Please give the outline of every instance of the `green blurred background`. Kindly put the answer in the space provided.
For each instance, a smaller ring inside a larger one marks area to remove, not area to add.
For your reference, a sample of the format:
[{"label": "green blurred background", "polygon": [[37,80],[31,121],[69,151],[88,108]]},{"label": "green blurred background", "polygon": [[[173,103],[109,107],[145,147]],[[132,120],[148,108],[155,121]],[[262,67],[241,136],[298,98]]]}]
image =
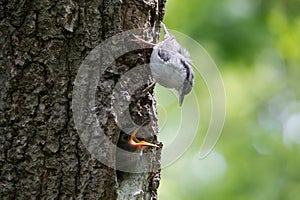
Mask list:
[{"label": "green blurred background", "polygon": [[[201,44],[208,52],[218,67],[223,79],[227,97],[227,111],[226,120],[222,134],[212,153],[203,160],[199,160],[199,151],[209,119],[209,110],[204,108],[210,102],[210,97],[204,84],[196,84],[194,91],[200,91],[199,100],[201,111],[201,119],[199,133],[192,145],[181,158],[171,165],[162,170],[162,178],[159,190],[159,200],[177,200],[181,199],[196,200],[202,199],[209,200],[227,199],[252,200],[280,200],[291,200],[300,199],[300,72],[300,0],[191,0],[187,1],[179,0],[167,0],[165,24],[171,29],[181,32],[191,37]],[[161,130],[159,138],[167,146],[169,137],[172,133],[172,128],[163,128],[166,119],[178,115],[178,102],[169,106],[161,106],[158,113]],[[157,87],[158,102],[162,105],[164,101],[169,101],[159,96],[160,91],[166,89]],[[174,127],[179,122],[174,119]],[[195,80],[201,83],[203,80]]]}]

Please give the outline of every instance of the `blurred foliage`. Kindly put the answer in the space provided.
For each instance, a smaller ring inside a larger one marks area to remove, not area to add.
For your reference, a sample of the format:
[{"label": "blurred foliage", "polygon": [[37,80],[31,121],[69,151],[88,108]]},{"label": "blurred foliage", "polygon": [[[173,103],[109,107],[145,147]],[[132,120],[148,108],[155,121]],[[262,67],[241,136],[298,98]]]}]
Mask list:
[{"label": "blurred foliage", "polygon": [[[203,80],[199,80],[194,89],[200,93],[199,100],[201,111],[201,125],[199,133],[192,146],[180,159],[162,171],[162,179],[159,191],[159,199],[184,199],[195,200],[204,199],[215,200],[222,199],[239,200],[282,199],[293,200],[299,198],[300,194],[300,72],[300,0],[191,0],[187,1],[175,0],[167,0],[165,23],[171,29],[182,32],[196,40],[205,48],[216,63],[223,78],[227,96],[227,113],[225,125],[221,137],[212,153],[205,159],[199,161],[198,154],[203,138],[204,130],[209,121],[209,110],[205,108],[210,101],[210,96],[202,91],[207,89],[202,84]],[[160,122],[165,121],[167,116],[178,104],[164,108],[164,115],[159,111]],[[161,135],[171,135],[162,131]]]}]

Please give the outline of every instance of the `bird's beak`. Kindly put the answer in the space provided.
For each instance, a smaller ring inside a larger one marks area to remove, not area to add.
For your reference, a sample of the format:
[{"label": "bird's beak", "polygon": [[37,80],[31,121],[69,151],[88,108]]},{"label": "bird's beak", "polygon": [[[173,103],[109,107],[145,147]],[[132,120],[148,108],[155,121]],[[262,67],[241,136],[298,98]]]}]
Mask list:
[{"label": "bird's beak", "polygon": [[140,140],[135,137],[137,136],[135,136],[140,128],[138,128],[132,133],[129,143],[130,145],[140,147],[144,147],[149,146],[154,147],[158,147],[160,146],[144,141],[140,141]]},{"label": "bird's beak", "polygon": [[181,107],[184,99],[184,97],[185,96],[182,91],[179,97],[179,104]]}]

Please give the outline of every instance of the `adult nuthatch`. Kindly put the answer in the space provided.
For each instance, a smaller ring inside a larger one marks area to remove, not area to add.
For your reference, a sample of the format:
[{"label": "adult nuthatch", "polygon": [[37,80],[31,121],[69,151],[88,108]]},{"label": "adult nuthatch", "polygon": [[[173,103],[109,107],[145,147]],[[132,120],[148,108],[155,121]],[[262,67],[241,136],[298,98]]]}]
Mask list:
[{"label": "adult nuthatch", "polygon": [[154,46],[150,59],[150,67],[152,75],[155,81],[161,85],[168,88],[174,88],[178,91],[179,95],[179,103],[181,107],[185,95],[189,93],[192,90],[194,82],[194,74],[191,61],[190,56],[186,49],[182,48],[173,35],[170,34],[168,30],[164,24],[162,24],[164,29],[164,40],[156,44],[151,43],[138,38],[136,41],[142,43]]}]

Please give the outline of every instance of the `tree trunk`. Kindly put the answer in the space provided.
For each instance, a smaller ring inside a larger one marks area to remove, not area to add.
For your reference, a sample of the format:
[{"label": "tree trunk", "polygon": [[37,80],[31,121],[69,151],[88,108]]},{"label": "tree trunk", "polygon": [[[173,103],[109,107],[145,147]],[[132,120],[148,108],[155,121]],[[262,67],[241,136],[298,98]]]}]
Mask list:
[{"label": "tree trunk", "polygon": [[[72,104],[73,91],[76,77],[80,66],[87,55],[99,44],[117,33],[134,28],[150,27],[161,22],[164,14],[165,0],[159,0],[138,1],[132,0],[94,0],[90,1],[72,0],[53,1],[47,0],[1,0],[0,7],[0,43],[1,47],[0,56],[0,99],[0,195],[1,199],[134,199],[157,199],[157,190],[160,178],[160,170],[159,166],[160,152],[156,149],[148,149],[149,156],[145,166],[154,170],[139,171],[134,173],[118,169],[118,161],[114,163],[116,157],[121,155],[111,155],[102,149],[97,152],[111,157],[112,166],[107,165],[93,155],[85,144],[75,128]],[[134,51],[119,58],[105,71],[101,74],[96,95],[95,110],[103,133],[113,144],[117,144],[120,134],[123,130],[117,126],[116,117],[111,108],[114,98],[113,92],[120,78],[124,74],[135,67],[137,63],[142,64],[149,59],[150,51]],[[130,104],[129,109],[131,120],[140,125],[151,116],[153,117],[149,130],[156,141],[157,122],[152,90],[142,88],[135,92]],[[106,146],[105,141],[101,145]]]}]

